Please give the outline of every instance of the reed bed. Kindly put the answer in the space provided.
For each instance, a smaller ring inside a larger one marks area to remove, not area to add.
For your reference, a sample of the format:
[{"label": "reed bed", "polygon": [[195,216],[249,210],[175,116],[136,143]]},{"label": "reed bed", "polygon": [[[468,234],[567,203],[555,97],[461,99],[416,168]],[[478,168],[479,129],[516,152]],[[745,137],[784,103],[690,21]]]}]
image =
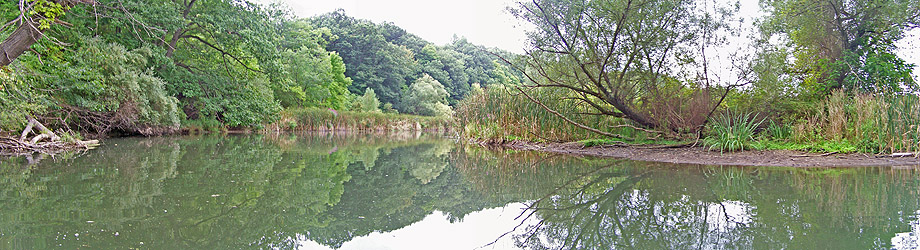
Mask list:
[{"label": "reed bed", "polygon": [[911,94],[889,95],[880,94],[872,95],[864,94],[852,95],[839,91],[834,93],[824,101],[812,112],[806,112],[805,116],[797,121],[793,126],[792,140],[801,143],[825,140],[835,142],[842,142],[853,144],[859,151],[878,153],[920,152],[920,96]]},{"label": "reed bed", "polygon": [[269,131],[423,131],[448,131],[452,126],[452,118],[446,117],[433,117],[399,114],[371,112],[338,111],[322,108],[294,108],[281,111],[281,119],[265,128]]},{"label": "reed bed", "polygon": [[[481,91],[476,91],[464,100],[457,109],[456,115],[463,136],[483,140],[516,140],[562,142],[590,139],[600,139],[605,137],[577,127],[567,122],[520,94],[518,90],[498,85],[494,85]],[[634,138],[641,132],[627,127],[616,127],[626,122],[621,119],[607,116],[586,114],[594,112],[580,102],[568,97],[566,91],[555,89],[541,88],[528,90],[530,95],[552,109],[577,122],[601,130]]]}]

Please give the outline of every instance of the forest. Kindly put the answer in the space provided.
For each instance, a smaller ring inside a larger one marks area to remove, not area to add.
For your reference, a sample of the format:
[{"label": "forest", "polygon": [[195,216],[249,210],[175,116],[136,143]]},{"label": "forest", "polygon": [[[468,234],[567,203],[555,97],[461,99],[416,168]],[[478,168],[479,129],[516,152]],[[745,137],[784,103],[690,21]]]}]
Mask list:
[{"label": "forest", "polygon": [[[258,4],[243,0],[25,0],[0,2],[0,40],[0,110],[0,135],[16,135],[40,122],[65,140],[130,135],[151,136],[196,131],[452,129],[468,139],[484,141],[580,142],[586,145],[623,144],[702,145],[712,150],[789,149],[825,152],[920,152],[920,100],[914,67],[896,54],[898,41],[920,24],[920,1],[762,0],[759,4],[766,16],[749,21],[737,15],[740,4],[700,0],[538,0],[518,2],[507,10],[520,20],[533,25],[525,52],[518,54],[474,44],[459,36],[447,45],[433,44],[391,23],[377,23],[352,17],[342,10],[311,17],[296,17],[286,6]],[[747,53],[731,54],[731,72],[717,76],[712,56],[738,38],[752,41]],[[740,37],[743,22],[753,23],[753,36]]]},{"label": "forest", "polygon": [[[174,133],[185,127],[207,130],[260,129],[281,119],[282,114],[346,114],[350,111],[363,114],[411,114],[444,120],[452,115],[451,108],[477,84],[499,84],[509,72],[493,55],[509,53],[476,45],[460,38],[440,47],[389,23],[375,23],[350,17],[340,11],[310,18],[296,18],[283,6],[264,6],[245,1],[73,1],[39,0],[35,1],[6,1],[1,6],[5,25],[0,36],[4,39],[3,52],[11,60],[3,61],[0,127],[3,131],[21,131],[30,116],[67,134],[97,137],[116,135],[157,135]],[[24,30],[42,36],[29,45],[14,47]],[[391,115],[380,119],[398,119]]]}]

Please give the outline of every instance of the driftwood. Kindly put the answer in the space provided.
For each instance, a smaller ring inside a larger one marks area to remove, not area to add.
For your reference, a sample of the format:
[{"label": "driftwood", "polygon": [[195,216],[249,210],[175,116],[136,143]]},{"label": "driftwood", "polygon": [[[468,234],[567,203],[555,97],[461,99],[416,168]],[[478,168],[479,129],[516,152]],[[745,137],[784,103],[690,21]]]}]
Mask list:
[{"label": "driftwood", "polygon": [[890,157],[909,157],[920,156],[920,154],[916,153],[894,153],[889,156]]},{"label": "driftwood", "polygon": [[[80,140],[66,141],[32,117],[29,117],[29,122],[19,138],[7,137],[0,137],[0,155],[29,155],[35,153],[54,155],[69,150],[88,150],[96,147],[100,144],[98,140],[81,141]],[[28,137],[34,134],[31,138]]]},{"label": "driftwood", "polygon": [[839,153],[840,152],[831,152],[827,153],[818,155],[811,155],[807,154],[799,155],[794,155],[790,157],[824,157],[832,155]]}]

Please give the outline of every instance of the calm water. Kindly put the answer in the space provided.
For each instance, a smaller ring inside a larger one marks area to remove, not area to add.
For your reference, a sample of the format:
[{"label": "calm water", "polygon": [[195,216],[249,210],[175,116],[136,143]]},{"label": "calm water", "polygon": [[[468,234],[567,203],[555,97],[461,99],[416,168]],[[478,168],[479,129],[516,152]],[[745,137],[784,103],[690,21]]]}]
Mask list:
[{"label": "calm water", "polygon": [[254,136],[107,139],[105,146],[86,154],[44,159],[28,166],[26,158],[0,160],[0,249],[233,249],[244,248],[355,249],[873,249],[920,249],[920,167],[878,168],[827,168],[727,167],[661,164],[608,159],[577,158],[525,152],[501,152],[461,146],[435,136],[406,136],[387,139],[369,136],[283,136],[278,137]]}]

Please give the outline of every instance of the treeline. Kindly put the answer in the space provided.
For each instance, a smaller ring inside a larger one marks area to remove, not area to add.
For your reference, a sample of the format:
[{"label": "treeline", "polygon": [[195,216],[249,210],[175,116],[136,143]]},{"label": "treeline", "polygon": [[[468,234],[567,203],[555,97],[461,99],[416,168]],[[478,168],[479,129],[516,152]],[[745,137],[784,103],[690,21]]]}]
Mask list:
[{"label": "treeline", "polygon": [[425,115],[438,114],[445,107],[436,107],[432,104],[441,99],[446,93],[446,104],[453,106],[470,92],[471,86],[498,83],[505,83],[517,79],[508,66],[500,62],[499,56],[510,57],[508,52],[473,44],[463,38],[455,37],[451,43],[445,46],[438,46],[406,31],[391,23],[376,24],[369,21],[349,17],[341,10],[308,19],[316,26],[327,28],[338,38],[330,42],[326,49],[339,53],[347,66],[346,75],[355,81],[349,88],[352,93],[363,94],[369,89],[373,89],[376,95],[386,108],[392,107],[400,112]]},{"label": "treeline", "polygon": [[264,6],[241,0],[199,1],[106,0],[90,1],[56,0],[8,1],[0,4],[0,17],[6,24],[0,32],[5,56],[16,49],[12,41],[23,38],[22,32],[27,31],[44,37],[21,49],[26,51],[0,70],[0,110],[0,130],[19,131],[31,115],[51,127],[95,137],[113,133],[153,135],[175,132],[185,124],[229,128],[259,128],[278,120],[282,110],[315,107],[324,109],[417,114],[429,116],[451,116],[453,105],[468,93],[472,85],[494,83],[507,80],[509,70],[497,62],[495,55],[509,53],[472,44],[460,37],[447,46],[437,46],[388,23],[378,24],[349,17],[341,11],[306,19],[294,17],[282,6]]}]

